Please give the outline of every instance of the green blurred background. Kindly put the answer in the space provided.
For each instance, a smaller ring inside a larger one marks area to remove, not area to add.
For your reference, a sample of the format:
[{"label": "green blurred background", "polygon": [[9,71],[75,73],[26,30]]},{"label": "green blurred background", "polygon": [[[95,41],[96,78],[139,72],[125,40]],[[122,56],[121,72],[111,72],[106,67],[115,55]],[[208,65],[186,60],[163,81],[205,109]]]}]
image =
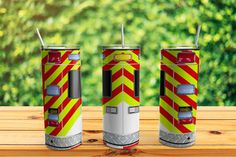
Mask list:
[{"label": "green blurred background", "polygon": [[193,44],[197,25],[202,24],[202,30],[200,38],[201,54],[201,59],[199,85],[199,105],[206,106],[232,106],[236,105],[236,35],[236,0],[190,0],[186,1],[172,0],[143,0],[138,1],[130,0],[124,1],[108,0],[80,1],[72,0],[68,1],[48,0],[0,0],[0,105],[25,106],[35,106],[42,105],[41,82],[40,44],[34,30],[37,26],[40,30],[46,43],[80,44],[82,52],[82,81],[83,105],[90,106],[96,106],[101,105],[102,86],[101,83],[101,73],[102,59],[101,52],[98,52],[97,46],[101,44],[116,44],[121,42],[120,37],[120,24],[125,23],[125,35],[126,43],[136,43],[142,45],[141,78],[141,105],[147,106],[152,105],[154,106],[159,105],[159,94],[160,74],[159,76],[160,50],[161,46],[180,43],[189,44]]}]

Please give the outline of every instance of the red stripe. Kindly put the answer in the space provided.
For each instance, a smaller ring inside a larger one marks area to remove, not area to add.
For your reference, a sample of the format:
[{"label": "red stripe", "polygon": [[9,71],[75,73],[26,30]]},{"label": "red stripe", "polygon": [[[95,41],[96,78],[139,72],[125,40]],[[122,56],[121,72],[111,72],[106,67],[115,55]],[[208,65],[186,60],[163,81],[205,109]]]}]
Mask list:
[{"label": "red stripe", "polygon": [[110,100],[112,99],[107,97],[102,97],[102,104],[104,104]]},{"label": "red stripe", "polygon": [[116,63],[117,65],[117,62],[113,60],[111,61],[105,65],[103,66],[103,70],[110,70]]},{"label": "red stripe", "polygon": [[[54,105],[53,104],[60,96],[61,95],[57,96],[52,96],[52,97],[44,106],[44,112],[45,112],[52,106],[50,105]],[[60,92],[63,93],[68,87],[68,81],[66,81],[60,89]]]},{"label": "red stripe", "polygon": [[[162,96],[161,99],[163,99],[168,105],[172,107],[172,104],[174,108],[178,113],[179,111],[179,105],[174,102],[173,99],[169,98],[166,94],[165,96]],[[169,82],[165,82],[166,87],[170,90],[172,91],[174,86],[170,83]]]},{"label": "red stripe", "polygon": [[[46,81],[56,70],[60,65],[61,64],[54,64],[52,68],[49,69],[49,71],[47,71],[44,75]],[[73,51],[71,50],[69,50],[65,52],[61,58],[61,63],[62,63],[67,59],[68,55],[69,54]],[[73,63],[75,61],[71,61],[69,64]]]},{"label": "red stripe", "polygon": [[166,64],[161,63],[161,70],[162,70],[166,72],[172,77],[173,77],[173,73],[172,69],[171,69],[165,65]]},{"label": "red stripe", "polygon": [[[44,89],[45,85],[45,78],[43,74],[42,77],[42,86],[43,98],[46,96],[46,90]],[[45,69],[45,65],[42,64],[42,72],[44,75]]]},{"label": "red stripe", "polygon": [[102,100],[103,104],[104,104],[110,100],[114,98],[114,97],[122,92],[122,84],[117,87],[117,88],[112,91],[112,96],[110,97],[103,97]]},{"label": "red stripe", "polygon": [[196,62],[199,66],[199,58],[200,57],[196,56]]},{"label": "red stripe", "polygon": [[48,126],[48,120],[47,118],[44,122],[44,125],[46,129]]},{"label": "red stripe", "polygon": [[[196,102],[195,102],[187,96],[185,95],[180,95],[176,93],[176,89],[174,86],[174,93],[181,99],[191,106],[195,109],[197,108],[197,106]],[[165,84],[167,88],[173,92],[172,84],[166,80],[165,79]]]},{"label": "red stripe", "polygon": [[177,129],[183,133],[187,133],[192,132],[184,126],[177,123],[179,122],[174,118],[166,111],[160,106],[160,112],[172,125],[174,122],[174,125]]},{"label": "red stripe", "polygon": [[71,109],[60,123],[59,126],[61,126],[61,127],[58,127],[53,130],[50,134],[51,135],[55,136],[60,132],[63,127],[62,126],[65,126],[66,124],[73,115],[77,109],[78,109],[81,104],[81,99],[79,99],[73,106]]},{"label": "red stripe", "polygon": [[134,50],[130,50],[138,56],[140,53],[140,49],[132,49]]},{"label": "red stripe", "polygon": [[[177,105],[174,101],[174,105],[172,100],[173,99],[171,99],[167,96],[162,96],[161,99],[166,102],[169,106],[173,108],[174,106],[174,108],[178,113],[179,111],[179,105]],[[173,105],[173,106],[172,107],[172,105]]]},{"label": "red stripe", "polygon": [[197,109],[197,103],[190,98],[186,95],[181,95],[177,94],[177,90],[174,86],[174,91],[177,96],[183,100],[188,104],[194,108],[195,109]]},{"label": "red stripe", "polygon": [[176,57],[175,57],[168,52],[169,51],[163,50],[162,49],[161,54],[175,64],[177,60]]},{"label": "red stripe", "polygon": [[48,55],[46,55],[42,60],[42,64],[46,64],[46,63],[48,59]]},{"label": "red stripe", "polygon": [[122,147],[124,148],[122,149],[129,149],[137,145],[138,145],[139,141],[136,142],[130,145]]},{"label": "red stripe", "polygon": [[129,60],[131,61],[127,61],[127,63],[134,67],[137,71],[138,70],[140,69],[140,63],[139,65],[136,61],[132,60]]},{"label": "red stripe", "polygon": [[44,75],[45,80],[47,80],[56,70],[60,65],[56,64],[54,65],[53,66],[53,67],[48,70]]},{"label": "red stripe", "polygon": [[[173,77],[173,73],[172,69],[171,69],[162,63],[161,64],[161,69],[168,73],[169,75],[176,80],[181,84],[192,84],[178,74],[176,72],[174,77]],[[195,93],[197,96],[198,90],[195,86]]]},{"label": "red stripe", "polygon": [[[51,85],[55,85],[62,79],[62,75],[65,76],[73,66],[74,65],[67,65],[69,66],[65,66],[67,67],[55,78],[51,84]],[[44,89],[44,93],[46,93],[46,89]],[[80,70],[80,67],[77,69]],[[72,63],[71,61],[70,63]]]},{"label": "red stripe", "polygon": [[[59,83],[59,82],[71,69],[74,65],[67,65],[69,66],[65,66],[67,67],[55,78],[51,84],[51,85],[55,85],[55,84]],[[63,75],[63,76],[62,77],[62,75]]]},{"label": "red stripe", "polygon": [[122,92],[122,83],[121,85],[117,87],[117,88],[112,91],[112,97],[114,97],[120,93]]},{"label": "red stripe", "polygon": [[122,76],[122,69],[120,69],[120,70],[116,72],[116,73],[112,75],[112,82],[113,82],[117,79]]},{"label": "red stripe", "polygon": [[185,71],[190,75],[196,80],[198,80],[198,74],[192,69],[187,65],[178,65],[179,67]]},{"label": "red stripe", "polygon": [[134,95],[134,91],[132,90],[124,84],[124,86],[123,91],[129,95],[131,97],[137,101],[141,100],[138,98],[140,97],[135,97]]},{"label": "red stripe", "polygon": [[124,76],[126,76],[130,81],[134,82],[134,75],[130,73],[130,72],[125,69],[124,70]]},{"label": "red stripe", "polygon": [[[167,96],[162,96],[161,99],[166,102],[169,106],[173,108],[174,107],[174,109],[178,112],[179,112],[179,108],[180,106],[173,101],[172,100],[173,99],[171,99]],[[196,119],[193,115],[194,122],[193,120],[193,124],[196,124]],[[173,106],[174,105],[173,107],[172,104],[174,102]]]},{"label": "red stripe", "polygon": [[[58,83],[62,78],[61,74],[65,76],[64,74],[67,74],[69,70],[74,66],[72,65],[68,65],[63,71],[62,73],[58,75],[56,79],[51,83],[51,85],[55,85],[58,84]],[[48,103],[44,105],[47,107],[49,107],[44,109],[47,109],[45,110],[43,111],[47,111],[47,110],[60,96],[54,96],[48,101]],[[60,88],[61,93],[66,90],[67,87],[68,89],[68,82],[63,83],[65,84]],[[45,97],[46,95],[46,90],[45,88],[43,92],[45,93]]]},{"label": "red stripe", "polygon": [[115,50],[107,49],[103,51],[103,55],[106,57],[112,54]]},{"label": "red stripe", "polygon": [[[194,79],[198,80],[198,74],[187,65],[183,65],[175,64],[179,67],[182,69],[194,78]],[[168,59],[173,63],[176,64],[174,63],[176,63],[177,59],[175,56],[171,55],[168,51],[164,50],[162,50],[162,55],[166,57]]]},{"label": "red stripe", "polygon": [[[74,65],[78,63],[77,62],[80,60],[71,60],[71,62],[67,65],[72,65],[70,64]],[[63,65],[63,64],[62,63],[62,65]]]}]

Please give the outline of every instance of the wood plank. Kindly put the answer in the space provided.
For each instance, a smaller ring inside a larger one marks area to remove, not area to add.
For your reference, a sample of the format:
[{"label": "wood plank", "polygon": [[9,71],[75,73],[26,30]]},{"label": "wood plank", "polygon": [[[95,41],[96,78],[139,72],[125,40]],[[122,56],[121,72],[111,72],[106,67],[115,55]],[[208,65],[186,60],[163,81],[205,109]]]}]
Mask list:
[{"label": "wood plank", "polygon": [[[0,120],[0,131],[5,131],[24,130],[43,130],[44,126],[43,125],[43,121],[41,120],[35,119],[37,120]],[[236,120],[198,120],[197,123],[197,130],[235,130],[236,126]],[[102,130],[102,120],[83,120],[83,129],[86,130]],[[159,120],[140,120],[140,130],[157,130],[159,127]]]},{"label": "wood plank", "polygon": [[[16,144],[21,145],[44,145],[45,141],[44,140],[44,131],[0,131],[0,145],[12,145]],[[216,145],[235,145],[236,147],[236,130],[234,131],[226,131],[220,130],[216,132],[212,131],[197,131],[196,145],[209,145],[207,146]],[[84,130],[83,133],[83,144],[92,145],[103,145],[102,137],[102,131],[94,130],[96,131]],[[139,144],[142,145],[154,145],[159,146],[161,145],[158,140],[159,138],[159,131],[140,131],[140,139]]]},{"label": "wood plank", "polygon": [[230,146],[220,145],[214,146],[196,145],[185,149],[175,148],[171,148],[164,146],[145,146],[141,145],[129,150],[119,150],[113,149],[99,145],[82,145],[73,149],[65,151],[54,151],[49,149],[43,145],[5,145],[0,147],[0,154],[4,156],[60,156],[189,156],[236,156],[236,151],[235,146]]},{"label": "wood plank", "polygon": [[140,134],[140,144],[136,147],[130,150],[116,150],[104,146],[102,142],[102,121],[101,106],[97,107],[83,107],[83,145],[68,151],[53,151],[47,148],[44,144],[43,117],[42,107],[0,107],[0,155],[30,156],[60,156],[64,155],[69,156],[123,156],[127,155],[131,156],[161,156],[165,155],[172,156],[236,156],[236,107],[199,107],[197,125],[197,136],[196,145],[184,149],[172,148],[161,145],[158,141],[159,115],[158,107],[141,107]]},{"label": "wood plank", "polygon": [[[42,107],[36,107],[39,109],[35,110],[28,110],[24,107],[22,107],[26,110],[23,110],[20,106],[15,109],[20,108],[20,110],[17,110],[17,114],[15,114],[14,110],[1,110],[1,106],[0,109],[0,120],[26,120],[39,119],[43,120],[43,112]],[[197,114],[197,118],[200,119],[229,119],[227,120],[233,119],[231,120],[236,119],[236,110],[199,110]],[[90,108],[92,107],[83,107],[83,119],[102,119],[102,113],[101,108],[96,107],[96,110],[92,109]],[[140,119],[159,119],[159,108],[153,107],[155,109],[145,111],[147,107],[141,107],[140,115]]]},{"label": "wood plank", "polygon": [[[43,107],[41,106],[0,106],[0,111],[32,111],[42,111],[43,109]],[[228,111],[236,111],[236,106],[198,106],[198,110],[209,111],[223,111],[221,110]],[[102,107],[103,106],[83,106],[83,111],[101,111]],[[141,106],[141,111],[149,111],[158,110],[159,107],[157,106]]]}]

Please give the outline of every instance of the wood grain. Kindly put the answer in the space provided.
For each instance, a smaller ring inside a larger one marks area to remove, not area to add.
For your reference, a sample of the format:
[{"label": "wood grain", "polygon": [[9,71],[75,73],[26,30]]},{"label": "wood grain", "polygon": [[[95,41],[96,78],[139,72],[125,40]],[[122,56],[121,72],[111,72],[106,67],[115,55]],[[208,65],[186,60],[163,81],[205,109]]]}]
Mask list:
[{"label": "wood grain", "polygon": [[42,107],[0,107],[0,156],[165,156],[236,156],[236,107],[199,107],[197,122],[197,134],[196,143],[194,146],[187,148],[172,148],[161,145],[158,140],[159,118],[159,111],[158,107],[148,107],[141,107],[140,122],[140,141],[138,146],[130,150],[116,150],[104,146],[102,140],[102,116],[101,107],[83,107],[83,145],[68,151],[54,151],[47,148],[44,144],[43,111]]}]

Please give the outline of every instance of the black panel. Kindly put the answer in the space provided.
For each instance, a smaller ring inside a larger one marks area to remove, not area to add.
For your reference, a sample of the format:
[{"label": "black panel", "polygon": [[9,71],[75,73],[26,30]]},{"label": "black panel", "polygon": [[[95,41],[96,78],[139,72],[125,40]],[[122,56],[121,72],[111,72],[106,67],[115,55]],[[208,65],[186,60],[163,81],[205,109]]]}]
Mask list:
[{"label": "black panel", "polygon": [[137,98],[139,95],[139,89],[140,83],[139,78],[140,80],[140,74],[139,70],[135,70],[134,73],[134,94]]},{"label": "black panel", "polygon": [[69,70],[68,78],[69,76],[68,81],[68,92],[69,98],[80,98],[81,96],[81,87],[80,72],[79,70],[71,70],[70,72]]},{"label": "black panel", "polygon": [[165,72],[161,70],[161,74],[160,83],[160,96],[164,96],[165,94]]},{"label": "black panel", "polygon": [[102,76],[103,74],[103,97],[111,97],[112,95],[112,74],[110,70],[106,71],[103,71]]}]

